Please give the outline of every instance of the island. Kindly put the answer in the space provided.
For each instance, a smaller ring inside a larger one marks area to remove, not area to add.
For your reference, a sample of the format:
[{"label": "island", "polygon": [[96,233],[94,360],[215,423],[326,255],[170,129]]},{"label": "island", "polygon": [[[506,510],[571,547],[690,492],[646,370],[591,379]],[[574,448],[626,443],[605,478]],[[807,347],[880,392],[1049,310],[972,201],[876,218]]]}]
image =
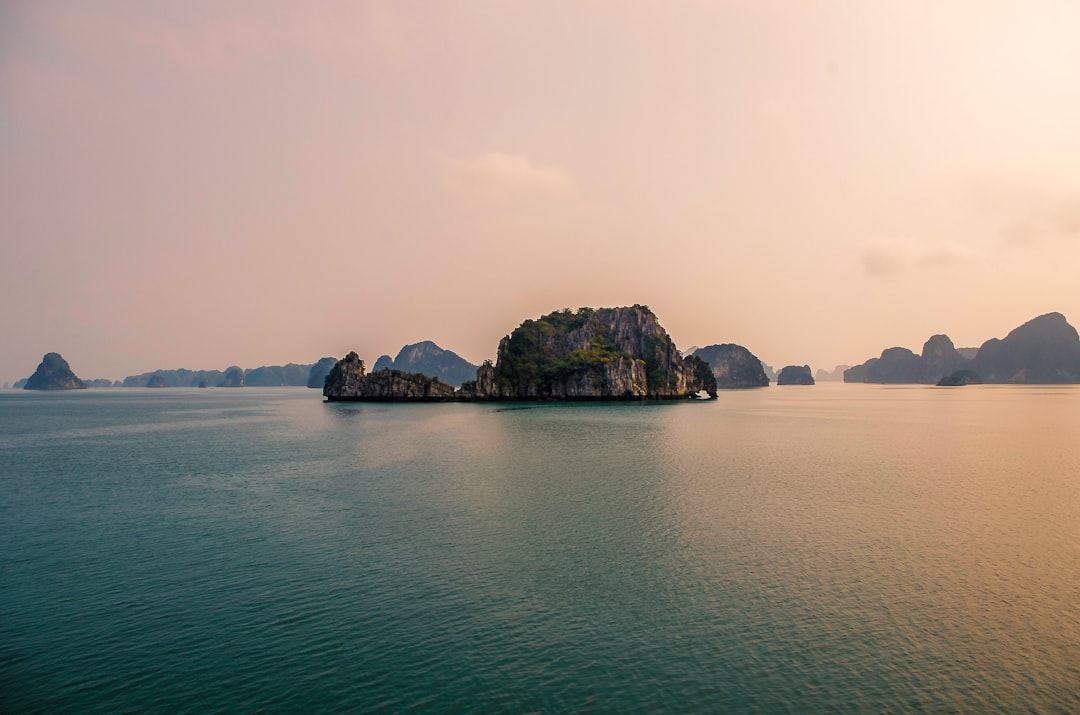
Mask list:
[{"label": "island", "polygon": [[955,387],[976,384],[982,384],[982,377],[977,373],[968,369],[962,369],[942,378],[936,384],[936,386]]},{"label": "island", "polygon": [[806,365],[800,366],[790,365],[782,368],[778,375],[777,386],[790,385],[814,385],[815,381],[812,375],[810,366]]},{"label": "island", "polygon": [[443,349],[431,340],[418,343],[403,346],[395,358],[391,359],[389,355],[382,355],[377,360],[371,371],[395,370],[408,373],[418,373],[435,377],[458,388],[465,382],[475,379],[479,366],[470,363],[452,351]]},{"label": "island", "polygon": [[237,366],[231,366],[225,372],[222,380],[217,387],[228,387],[233,388],[240,387],[244,387],[245,383],[245,377],[243,369]]},{"label": "island", "polygon": [[310,367],[306,385],[309,388],[314,388],[321,389],[325,383],[326,377],[337,362],[336,358],[330,357],[323,357]]},{"label": "island", "polygon": [[708,363],[695,356],[682,357],[653,312],[645,305],[627,307],[566,309],[524,321],[500,342],[495,363],[487,361],[476,370],[476,379],[464,382],[458,390],[435,377],[389,369],[365,373],[364,362],[353,352],[338,362],[328,374],[323,392],[328,401],[357,400],[380,401],[452,401],[635,400],[673,400],[717,395],[717,381]]},{"label": "island", "polygon": [[695,349],[687,353],[708,362],[716,379],[718,389],[728,389],[766,387],[770,385],[770,380],[761,361],[748,348],[732,343],[725,343]]},{"label": "island", "polygon": [[1003,339],[993,338],[985,342],[972,354],[972,349],[964,348],[956,349],[947,335],[935,335],[925,342],[921,356],[901,346],[885,349],[879,358],[873,358],[844,372],[844,381],[891,384],[935,384],[961,370],[970,370],[987,383],[1036,384],[1067,384],[1080,382],[1080,336],[1061,313],[1049,313],[1036,317],[1013,330]]},{"label": "island", "polygon": [[86,389],[86,384],[74,374],[66,360],[59,353],[51,352],[44,355],[42,361],[34,372],[23,385],[23,389],[30,390],[61,390]]}]

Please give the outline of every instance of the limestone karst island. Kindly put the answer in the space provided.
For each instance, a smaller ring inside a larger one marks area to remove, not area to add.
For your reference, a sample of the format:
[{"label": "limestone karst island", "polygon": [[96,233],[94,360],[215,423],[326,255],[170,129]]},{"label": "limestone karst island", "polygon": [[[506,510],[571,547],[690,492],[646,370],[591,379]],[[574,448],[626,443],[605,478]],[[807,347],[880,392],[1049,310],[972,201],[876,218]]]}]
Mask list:
[{"label": "limestone karst island", "polygon": [[422,374],[389,369],[366,372],[364,363],[354,351],[336,364],[327,375],[323,393],[329,401],[414,401],[665,400],[716,396],[717,383],[709,364],[696,356],[683,357],[652,311],[644,305],[626,307],[556,311],[535,320],[527,320],[500,341],[496,362],[479,366],[475,380],[463,383],[460,388]]},{"label": "limestone karst island", "polygon": [[[627,307],[555,311],[534,320],[526,320],[499,343],[496,362],[477,366],[429,341],[403,346],[395,358],[382,354],[370,373],[355,352],[340,360],[328,356],[310,364],[267,365],[246,370],[234,365],[224,370],[159,369],[118,380],[79,378],[60,353],[46,353],[32,376],[14,382],[15,389],[62,391],[104,387],[174,388],[179,387],[256,387],[303,386],[322,389],[328,401],[665,400],[715,396],[717,390],[769,387],[771,369],[745,347],[728,342],[690,349],[682,355],[648,306],[638,305]],[[892,347],[854,367],[840,366],[831,373],[818,369],[820,379],[859,383],[936,385],[946,387],[980,384],[1080,384],[1080,335],[1061,313],[1048,313],[1026,322],[1001,339],[991,338],[977,348],[957,348],[946,334],[933,335],[924,345],[921,356],[904,347]],[[791,364],[778,371],[776,385],[812,385],[816,382],[808,365]]]},{"label": "limestone karst island", "polygon": [[59,353],[51,352],[44,355],[42,361],[24,385],[24,389],[31,390],[59,390],[82,389],[86,387],[85,383],[74,374],[66,360]]}]

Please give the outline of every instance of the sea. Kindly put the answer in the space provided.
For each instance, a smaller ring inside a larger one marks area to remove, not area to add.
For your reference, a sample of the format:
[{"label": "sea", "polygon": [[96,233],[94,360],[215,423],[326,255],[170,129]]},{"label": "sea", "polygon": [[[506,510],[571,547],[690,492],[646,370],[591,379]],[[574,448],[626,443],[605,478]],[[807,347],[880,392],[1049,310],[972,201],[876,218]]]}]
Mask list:
[{"label": "sea", "polygon": [[1080,386],[973,386],[949,388],[821,383],[724,392],[716,400],[654,403],[434,404],[329,403],[309,388],[103,389],[56,393],[0,391],[0,711],[15,713],[992,713],[1080,713]]}]

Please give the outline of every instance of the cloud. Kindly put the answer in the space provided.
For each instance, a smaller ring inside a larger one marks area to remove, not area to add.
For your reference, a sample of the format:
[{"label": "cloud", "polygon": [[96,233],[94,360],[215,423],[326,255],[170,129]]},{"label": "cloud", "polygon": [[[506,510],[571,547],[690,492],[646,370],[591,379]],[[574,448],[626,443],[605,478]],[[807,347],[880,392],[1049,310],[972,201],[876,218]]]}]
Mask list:
[{"label": "cloud", "polygon": [[930,266],[943,266],[954,265],[971,261],[979,257],[979,252],[967,246],[951,241],[947,241],[941,245],[926,250],[915,257],[914,264],[919,267]]},{"label": "cloud", "polygon": [[865,273],[872,276],[883,276],[895,274],[910,270],[952,266],[976,261],[982,255],[979,251],[963,244],[952,241],[946,241],[938,245],[920,246],[901,245],[894,242],[881,243],[868,247],[862,254],[862,265]]},{"label": "cloud", "polygon": [[1017,169],[1006,179],[994,176],[982,177],[972,182],[969,199],[972,209],[982,216],[989,217],[991,233],[996,235],[1002,246],[1026,246],[1059,239],[1073,240],[1080,239],[1080,187],[1071,171],[1057,174],[1046,171],[1039,173]]},{"label": "cloud", "polygon": [[449,160],[450,172],[447,186],[453,194],[464,199],[486,201],[511,201],[534,197],[555,197],[572,195],[576,190],[576,183],[570,174],[558,166],[535,163],[526,156],[494,152],[490,152],[467,160]]},{"label": "cloud", "polygon": [[1012,246],[1029,245],[1053,238],[1064,238],[1071,239],[1080,238],[1080,198],[1057,198],[1033,202],[1018,212],[1022,216],[1005,222],[998,232],[999,237],[1004,244]]},{"label": "cloud", "polygon": [[880,276],[896,273],[905,267],[906,262],[903,256],[894,248],[885,246],[876,246],[866,250],[862,257],[862,264],[865,272],[870,275]]}]

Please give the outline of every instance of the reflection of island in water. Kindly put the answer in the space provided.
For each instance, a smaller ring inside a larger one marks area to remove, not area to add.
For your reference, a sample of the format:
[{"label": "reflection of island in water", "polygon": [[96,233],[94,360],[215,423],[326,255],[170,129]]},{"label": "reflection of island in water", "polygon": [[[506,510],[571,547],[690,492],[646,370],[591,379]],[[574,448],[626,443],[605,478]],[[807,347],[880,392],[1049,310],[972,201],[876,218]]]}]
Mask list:
[{"label": "reflection of island in water", "polygon": [[324,392],[328,400],[415,401],[482,400],[642,400],[694,398],[703,392],[716,398],[717,381],[708,363],[695,356],[683,357],[648,306],[637,305],[629,307],[556,311],[535,320],[526,320],[499,343],[497,363],[487,362],[478,368],[475,381],[466,381],[458,390],[434,377],[390,369],[366,373],[363,361],[353,352],[337,363],[327,377]]}]

